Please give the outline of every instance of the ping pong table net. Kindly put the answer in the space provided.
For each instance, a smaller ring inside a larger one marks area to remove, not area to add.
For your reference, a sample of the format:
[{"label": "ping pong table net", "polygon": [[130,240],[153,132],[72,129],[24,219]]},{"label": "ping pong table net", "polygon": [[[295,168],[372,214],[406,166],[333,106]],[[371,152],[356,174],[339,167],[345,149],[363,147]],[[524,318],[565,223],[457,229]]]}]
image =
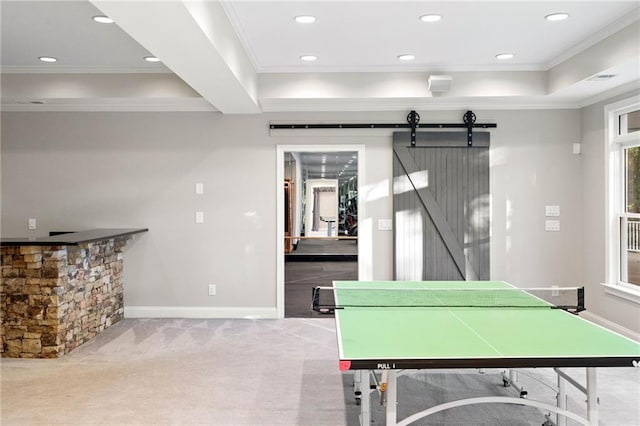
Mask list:
[{"label": "ping pong table net", "polygon": [[383,308],[387,307],[416,308],[524,308],[561,309],[575,313],[585,310],[584,303],[584,287],[518,288],[499,288],[495,289],[479,288],[425,288],[387,287],[383,288],[373,287],[367,287],[364,282],[362,286],[344,287],[336,287],[317,286],[313,288],[312,297],[312,309],[317,312],[330,313],[337,309],[363,307]]}]

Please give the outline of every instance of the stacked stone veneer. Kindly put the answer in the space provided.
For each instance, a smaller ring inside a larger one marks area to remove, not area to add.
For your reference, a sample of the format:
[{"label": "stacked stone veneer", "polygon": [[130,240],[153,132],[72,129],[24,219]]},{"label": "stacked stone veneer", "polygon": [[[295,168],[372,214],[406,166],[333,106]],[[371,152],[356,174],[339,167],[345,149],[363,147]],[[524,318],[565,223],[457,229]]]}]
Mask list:
[{"label": "stacked stone veneer", "polygon": [[123,249],[128,239],[123,237],[76,245],[50,246],[31,246],[1,247],[2,263],[2,282],[0,286],[0,308],[1,316],[0,335],[2,339],[2,357],[41,358],[55,358],[67,353],[96,336],[96,334],[122,319],[124,314],[122,273],[123,265]]}]

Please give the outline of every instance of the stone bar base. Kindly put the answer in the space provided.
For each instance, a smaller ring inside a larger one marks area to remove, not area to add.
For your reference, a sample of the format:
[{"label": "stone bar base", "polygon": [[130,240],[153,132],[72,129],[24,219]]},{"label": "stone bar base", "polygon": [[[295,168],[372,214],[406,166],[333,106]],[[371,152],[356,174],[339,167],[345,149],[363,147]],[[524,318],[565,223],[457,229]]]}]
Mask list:
[{"label": "stone bar base", "polygon": [[66,354],[123,318],[124,314],[122,274],[123,264],[123,249],[130,237],[120,237],[75,245],[25,246],[1,246],[2,266],[2,282],[0,286],[0,307],[1,317],[0,336],[2,340],[2,357],[39,358],[54,358]]}]

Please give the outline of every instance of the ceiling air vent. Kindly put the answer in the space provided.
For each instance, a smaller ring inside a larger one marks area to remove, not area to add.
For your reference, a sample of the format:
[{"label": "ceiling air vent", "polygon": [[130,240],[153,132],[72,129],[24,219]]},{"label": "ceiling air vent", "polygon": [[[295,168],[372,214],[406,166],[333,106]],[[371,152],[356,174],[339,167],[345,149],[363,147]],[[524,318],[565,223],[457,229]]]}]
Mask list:
[{"label": "ceiling air vent", "polygon": [[599,74],[587,79],[589,81],[604,81],[609,80],[617,76],[614,74]]}]

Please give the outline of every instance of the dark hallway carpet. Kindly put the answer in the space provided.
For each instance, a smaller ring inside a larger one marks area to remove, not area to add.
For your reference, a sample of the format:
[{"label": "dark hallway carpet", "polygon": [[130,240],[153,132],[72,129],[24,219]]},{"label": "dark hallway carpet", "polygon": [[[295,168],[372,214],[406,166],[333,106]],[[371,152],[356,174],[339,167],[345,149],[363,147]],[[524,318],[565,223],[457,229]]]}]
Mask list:
[{"label": "dark hallway carpet", "polygon": [[318,317],[329,318],[334,316],[331,314],[324,314],[313,312],[311,308],[312,298],[312,290],[314,286],[331,286],[334,280],[358,280],[358,265],[357,261],[349,261],[303,262],[297,261],[295,262],[285,262],[285,317],[311,318]]}]

